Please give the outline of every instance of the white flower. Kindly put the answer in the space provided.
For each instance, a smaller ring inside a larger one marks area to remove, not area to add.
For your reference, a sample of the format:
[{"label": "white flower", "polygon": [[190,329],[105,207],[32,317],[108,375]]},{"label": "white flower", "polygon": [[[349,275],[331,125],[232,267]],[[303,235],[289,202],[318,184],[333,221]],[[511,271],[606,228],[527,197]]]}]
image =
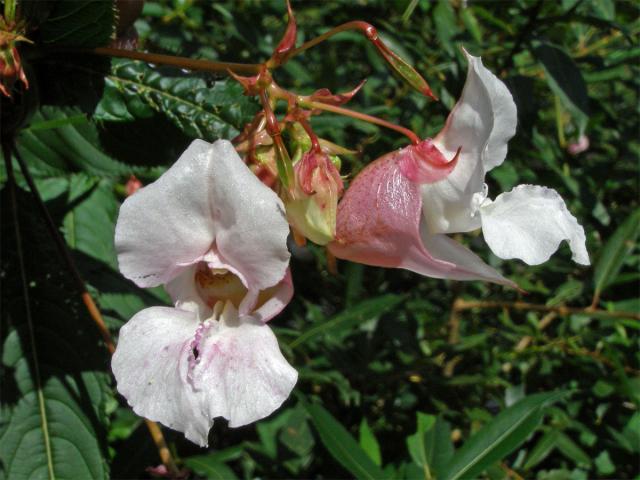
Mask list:
[{"label": "white flower", "polygon": [[118,388],[137,414],[183,432],[189,440],[204,446],[215,417],[226,417],[232,427],[242,426],[269,415],[287,398],[297,379],[297,373],[282,356],[273,332],[265,323],[285,307],[292,295],[293,287],[287,270],[289,255],[286,246],[288,228],[282,203],[275,194],[254,176],[227,141],[207,142],[195,140],[172,167],[155,182],[141,189],[127,199],[121,208],[116,229],[116,243],[120,271],[141,287],[165,285],[176,307],[153,307],[141,311],[122,327],[112,365]]}]

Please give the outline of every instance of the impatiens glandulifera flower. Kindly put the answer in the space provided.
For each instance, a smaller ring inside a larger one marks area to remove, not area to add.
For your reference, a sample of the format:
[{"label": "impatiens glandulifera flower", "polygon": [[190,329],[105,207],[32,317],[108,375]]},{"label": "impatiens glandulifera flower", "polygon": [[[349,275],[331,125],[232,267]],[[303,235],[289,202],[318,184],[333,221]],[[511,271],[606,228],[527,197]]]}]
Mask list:
[{"label": "impatiens glandulifera flower", "polygon": [[[365,168],[352,183],[338,207],[336,240],[328,246],[336,257],[378,266],[405,268],[428,276],[461,280],[481,279],[505,285],[516,286],[465,247],[448,237],[447,233],[468,232],[482,227],[485,239],[494,253],[501,258],[519,258],[530,264],[538,264],[547,260],[563,240],[568,240],[576,262],[588,265],[584,231],[567,209],[561,197],[553,190],[543,187],[523,185],[497,197],[493,202],[487,198],[487,188],[484,182],[485,173],[503,162],[507,152],[507,142],[514,135],[517,121],[516,107],[505,85],[486,69],[478,58],[465,53],[469,62],[468,77],[461,97],[448,118],[444,129],[431,141],[384,156]],[[432,175],[433,165],[449,166],[436,171],[442,175]],[[459,155],[459,160],[448,164],[439,159],[454,158]]]},{"label": "impatiens glandulifera flower", "polygon": [[122,204],[116,228],[116,245],[121,273],[143,288],[164,284],[176,307],[153,307],[141,311],[122,327],[112,365],[118,388],[137,414],[184,432],[188,440],[206,446],[208,433],[215,417],[226,417],[232,427],[242,426],[269,415],[287,398],[297,379],[297,373],[282,356],[275,337],[266,322],[282,310],[292,296],[293,289],[288,269],[289,254],[286,245],[288,230],[283,204],[274,192],[260,182],[239,157],[230,142],[220,140],[212,144],[196,139],[172,167],[155,182],[140,189]]},{"label": "impatiens glandulifera flower", "polygon": [[434,246],[423,227],[421,184],[436,182],[447,176],[457,164],[459,155],[455,153],[448,159],[434,146],[430,139],[386,155],[367,166],[351,183],[338,207],[336,239],[329,244],[329,249],[336,257],[375,266],[404,268],[430,277],[464,280],[481,278],[506,284],[510,283],[472,253],[446,237],[437,246],[450,249],[451,253],[456,255],[457,261],[439,258],[432,253]]}]

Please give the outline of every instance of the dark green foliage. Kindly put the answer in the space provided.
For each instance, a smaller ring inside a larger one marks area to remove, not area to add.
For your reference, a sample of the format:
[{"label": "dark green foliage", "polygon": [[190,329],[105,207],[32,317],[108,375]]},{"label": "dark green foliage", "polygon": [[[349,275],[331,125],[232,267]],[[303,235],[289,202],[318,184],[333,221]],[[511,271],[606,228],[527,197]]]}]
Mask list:
[{"label": "dark green foliage", "polygon": [[[640,8],[633,2],[601,0],[483,2],[362,0],[326,2],[292,2],[298,22],[298,43],[343,22],[358,19],[374,23],[385,41],[423,74],[441,102],[428,101],[394,76],[363,37],[348,31],[294,59],[273,74],[279,84],[305,94],[323,86],[342,93],[367,77],[368,82],[348,107],[409,127],[423,137],[436,135],[463,88],[466,66],[460,47],[483,57],[484,64],[508,85],[518,106],[518,130],[504,164],[487,176],[492,197],[523,182],[556,188],[585,229],[593,268],[573,265],[566,245],[546,264],[536,267],[495,259],[477,235],[459,238],[527,291],[527,295],[480,283],[459,283],[423,278],[413,274],[340,262],[338,275],[329,274],[323,250],[312,246],[293,250],[292,269],[297,295],[283,314],[271,321],[285,355],[300,374],[295,393],[272,417],[242,429],[229,429],[221,419],[213,426],[209,450],[200,449],[167,430],[168,440],[183,465],[201,478],[506,478],[514,475],[538,479],[636,478],[640,456],[639,322],[634,318],[609,316],[606,311],[640,313],[638,230],[638,117]],[[96,63],[71,54],[40,56],[35,45],[25,57],[36,73],[30,97],[2,103],[3,128],[16,118],[12,112],[22,107],[17,144],[114,334],[139,309],[169,301],[161,289],[142,291],[119,275],[112,240],[118,208],[131,173],[150,183],[176,159],[192,138],[233,138],[257,110],[256,102],[229,79],[125,60]],[[37,213],[23,193],[19,203],[36,336],[46,405],[59,398],[66,407],[49,430],[54,448],[69,435],[80,453],[52,457],[59,478],[141,478],[145,468],[159,462],[148,433],[108,384],[108,361]],[[257,63],[269,57],[287,23],[283,1],[147,1],[137,25],[141,50],[216,60]],[[0,470],[8,479],[47,474],[34,387],[33,367],[5,185],[2,208],[2,327],[3,351]],[[35,26],[31,37],[48,46],[102,46],[114,32],[111,2],[60,2],[29,11]],[[329,113],[312,119],[315,130],[323,137],[360,152],[341,159],[349,179],[375,158],[406,143],[398,134]],[[519,300],[551,307],[596,307],[601,311],[567,315],[508,308],[508,303]],[[506,302],[504,307],[452,311],[455,300]],[[589,149],[574,156],[566,149],[584,133],[590,139]]]}]

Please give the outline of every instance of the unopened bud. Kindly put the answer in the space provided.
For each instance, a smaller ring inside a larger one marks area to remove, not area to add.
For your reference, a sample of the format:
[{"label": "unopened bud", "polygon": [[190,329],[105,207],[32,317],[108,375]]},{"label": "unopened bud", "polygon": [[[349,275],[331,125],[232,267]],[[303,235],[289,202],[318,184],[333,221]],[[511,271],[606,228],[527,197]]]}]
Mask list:
[{"label": "unopened bud", "polygon": [[379,52],[395,72],[399,75],[413,88],[424,95],[436,100],[437,98],[432,91],[425,79],[407,62],[394,52],[376,36],[375,38],[371,38],[372,42],[377,48]]},{"label": "unopened bud", "polygon": [[343,182],[337,169],[325,153],[315,150],[310,150],[304,154],[294,167],[295,177],[295,185],[293,193],[285,200],[287,217],[294,230],[316,243],[324,246],[335,238],[337,208],[338,200],[343,190]]},{"label": "unopened bud", "polygon": [[143,185],[141,181],[134,175],[131,175],[126,183],[125,188],[127,196],[130,196],[137,192]]}]

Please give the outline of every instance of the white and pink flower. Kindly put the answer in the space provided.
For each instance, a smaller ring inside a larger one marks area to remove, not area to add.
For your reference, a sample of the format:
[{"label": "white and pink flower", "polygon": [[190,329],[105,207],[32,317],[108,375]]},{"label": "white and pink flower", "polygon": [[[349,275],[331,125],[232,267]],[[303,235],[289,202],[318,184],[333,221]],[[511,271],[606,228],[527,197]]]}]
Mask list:
[{"label": "white and pink flower", "polygon": [[291,299],[293,288],[288,269],[289,254],[285,243],[289,230],[282,203],[274,192],[262,184],[242,161],[230,143],[222,140],[212,144],[196,139],[170,169],[156,181],[127,198],[120,210],[115,239],[121,273],[141,287],[165,286],[174,302],[175,307],[153,307],[141,311],[122,327],[112,365],[118,388],[137,414],[183,432],[188,439],[206,446],[208,433],[216,417],[226,417],[232,427],[246,425],[269,415],[288,397],[297,380],[297,374],[280,352],[276,338],[266,322],[282,310]]},{"label": "white and pink flower", "polygon": [[[498,257],[505,259],[518,258],[531,265],[543,263],[555,252],[563,240],[567,240],[577,263],[585,265],[589,264],[584,231],[556,191],[545,187],[526,185],[517,186],[510,192],[501,194],[493,201],[489,199],[484,178],[487,172],[501,164],[506,157],[508,140],[515,134],[517,122],[516,106],[506,86],[482,65],[481,59],[465,53],[470,66],[462,95],[447,119],[445,127],[432,141],[388,154],[365,168],[352,183],[338,206],[336,240],[328,247],[337,257],[377,266],[405,268],[427,276],[460,280],[484,280],[506,285],[514,285],[467,248],[450,238],[448,234],[472,231],[481,228],[487,244]],[[432,175],[435,165],[447,170],[441,159],[448,159],[450,164],[445,176]]]}]

